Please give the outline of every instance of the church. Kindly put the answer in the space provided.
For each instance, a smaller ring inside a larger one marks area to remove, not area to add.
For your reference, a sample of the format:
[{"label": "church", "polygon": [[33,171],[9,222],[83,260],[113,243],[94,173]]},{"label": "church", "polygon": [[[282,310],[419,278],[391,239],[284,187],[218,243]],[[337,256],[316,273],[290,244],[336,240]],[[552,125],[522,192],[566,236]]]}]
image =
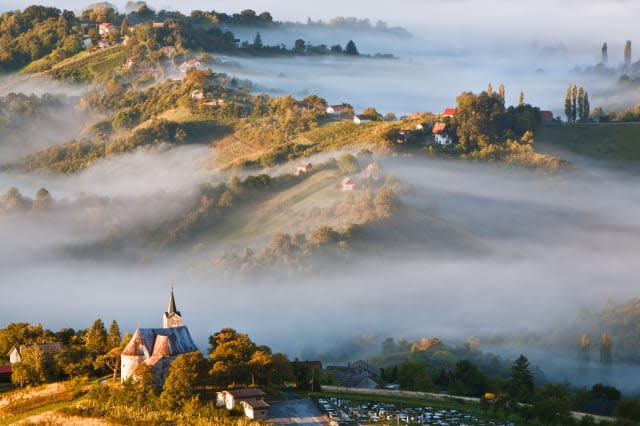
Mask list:
[{"label": "church", "polygon": [[158,386],[163,384],[171,364],[178,355],[198,351],[187,327],[183,325],[181,313],[177,310],[172,287],[170,294],[168,307],[163,316],[163,328],[138,328],[122,352],[121,357],[121,380],[125,381],[134,377],[136,369],[143,364],[150,366],[155,376],[155,381]]}]

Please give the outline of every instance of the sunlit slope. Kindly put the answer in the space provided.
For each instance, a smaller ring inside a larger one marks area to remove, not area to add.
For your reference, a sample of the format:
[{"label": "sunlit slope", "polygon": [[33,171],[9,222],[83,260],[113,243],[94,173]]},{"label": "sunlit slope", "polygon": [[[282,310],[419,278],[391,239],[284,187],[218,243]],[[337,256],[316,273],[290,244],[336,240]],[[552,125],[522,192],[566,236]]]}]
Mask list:
[{"label": "sunlit slope", "polygon": [[242,132],[236,131],[234,134],[215,142],[217,153],[215,162],[217,166],[224,167],[241,166],[248,162],[262,162],[267,166],[272,164],[263,161],[270,157],[278,156],[280,159],[291,160],[324,152],[336,151],[344,148],[357,149],[371,147],[384,141],[386,132],[397,123],[381,122],[374,122],[358,125],[349,120],[330,122],[300,134],[291,140],[283,140],[275,144],[266,137],[245,137]]},{"label": "sunlit slope", "polygon": [[540,149],[553,153],[560,151],[576,154],[590,159],[609,162],[619,165],[629,165],[640,162],[640,123],[609,123],[595,125],[583,124],[542,127],[536,134],[536,140]]},{"label": "sunlit slope", "polygon": [[[191,244],[225,248],[259,247],[269,242],[275,233],[309,233],[322,226],[331,226],[339,230],[354,223],[362,225],[362,235],[353,244],[367,251],[385,252],[388,248],[410,249],[420,246],[423,253],[441,253],[451,249],[476,250],[482,245],[477,238],[463,228],[449,223],[434,210],[418,208],[407,197],[402,197],[400,207],[389,220],[368,222],[363,221],[363,207],[357,198],[361,195],[359,190],[347,194],[341,191],[340,183],[344,175],[336,170],[325,170],[316,173],[297,184],[281,191],[275,191],[268,196],[248,206],[236,209],[222,221],[196,237]],[[352,197],[357,201],[348,203],[346,197]],[[367,245],[374,241],[382,244]]]}]

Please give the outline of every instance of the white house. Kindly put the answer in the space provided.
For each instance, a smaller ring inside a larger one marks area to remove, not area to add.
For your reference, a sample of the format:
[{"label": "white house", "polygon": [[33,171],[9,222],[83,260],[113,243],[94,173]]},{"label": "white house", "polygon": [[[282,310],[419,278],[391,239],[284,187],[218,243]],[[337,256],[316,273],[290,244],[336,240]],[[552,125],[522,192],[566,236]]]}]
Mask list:
[{"label": "white house", "polygon": [[251,419],[256,420],[266,420],[268,416],[269,404],[262,400],[254,400],[244,401],[243,399],[240,403],[243,409],[245,416]]},{"label": "white house", "polygon": [[12,347],[8,354],[9,360],[11,364],[14,364],[22,361],[22,351],[29,348],[38,347],[45,357],[51,357],[56,354],[61,352],[63,348],[61,343],[57,342],[49,343],[34,345],[28,345],[16,346]]},{"label": "white house", "polygon": [[361,115],[355,115],[353,119],[354,123],[358,125],[365,123],[371,122],[373,119],[373,117],[372,116],[360,114]]},{"label": "white house", "polygon": [[354,180],[348,177],[345,177],[342,182],[342,191],[346,192],[353,191],[356,189],[356,184]]},{"label": "white house", "polygon": [[451,145],[453,141],[451,137],[448,133],[446,129],[446,123],[436,123],[433,128],[432,131],[435,143],[446,146]]},{"label": "white house", "polygon": [[103,38],[107,36],[112,32],[114,28],[112,24],[108,23],[104,22],[106,23],[101,23],[98,27],[99,35],[103,37]]},{"label": "white house", "polygon": [[341,105],[329,105],[326,110],[326,113],[334,115],[332,114],[338,115],[342,114],[343,110],[344,110],[344,106],[340,104]]},{"label": "white house", "polygon": [[130,68],[136,64],[138,59],[138,57],[136,56],[129,56],[126,60],[124,65],[126,68]]},{"label": "white house", "polygon": [[235,389],[217,392],[216,399],[216,404],[221,407],[223,406],[229,410],[233,409],[235,406],[243,401],[262,401],[265,395],[265,394],[260,388],[242,388],[240,389]]},{"label": "white house", "polygon": [[204,94],[202,90],[193,90],[191,94],[192,100],[197,101],[204,99]]}]

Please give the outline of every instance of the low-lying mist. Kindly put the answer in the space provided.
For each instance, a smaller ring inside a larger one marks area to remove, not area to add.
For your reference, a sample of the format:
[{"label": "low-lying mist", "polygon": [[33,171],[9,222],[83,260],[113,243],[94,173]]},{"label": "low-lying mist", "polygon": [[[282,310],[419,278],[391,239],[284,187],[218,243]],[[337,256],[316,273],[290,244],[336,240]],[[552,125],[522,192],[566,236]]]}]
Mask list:
[{"label": "low-lying mist", "polygon": [[[413,195],[402,196],[403,213],[365,238],[343,266],[277,276],[225,275],[207,259],[226,243],[218,240],[207,247],[182,247],[160,253],[137,252],[130,263],[92,257],[88,260],[69,255],[63,244],[51,244],[51,232],[65,239],[65,244],[82,243],[89,233],[71,232],[59,217],[25,216],[25,227],[17,226],[10,215],[2,217],[3,256],[0,322],[39,321],[52,328],[87,326],[94,317],[117,318],[124,329],[159,325],[170,283],[175,282],[178,305],[202,350],[208,335],[227,325],[248,332],[257,341],[294,356],[324,352],[334,342],[360,334],[414,338],[430,336],[456,340],[474,336],[506,335],[564,327],[580,307],[597,308],[607,298],[622,300],[636,296],[637,257],[640,229],[637,221],[640,205],[638,178],[596,169],[569,170],[556,175],[451,161],[380,157],[383,170],[416,188]],[[77,183],[112,196],[129,194],[119,202],[136,213],[117,217],[127,217],[129,230],[177,213],[188,198],[176,196],[203,181],[216,182],[220,175],[193,177],[191,152],[169,151],[149,154],[148,170],[174,170],[163,179],[135,176],[137,154],[122,156],[118,167],[105,174],[98,163],[75,178],[51,180],[52,193],[68,194]],[[152,202],[147,194],[165,186],[173,192]],[[19,177],[3,175],[3,182],[17,182]],[[256,248],[256,241],[246,240],[246,246]],[[33,190],[40,183],[21,186]],[[111,214],[108,208],[98,219]],[[146,181],[137,189],[136,180]],[[285,227],[281,232],[296,232]]]}]

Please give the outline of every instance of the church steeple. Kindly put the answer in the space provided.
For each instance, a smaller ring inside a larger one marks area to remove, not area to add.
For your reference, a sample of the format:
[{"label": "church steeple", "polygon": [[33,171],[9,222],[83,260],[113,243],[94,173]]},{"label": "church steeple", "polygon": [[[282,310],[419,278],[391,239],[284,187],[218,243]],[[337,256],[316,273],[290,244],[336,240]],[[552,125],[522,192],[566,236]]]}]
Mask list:
[{"label": "church steeple", "polygon": [[172,314],[176,314],[180,315],[180,312],[178,311],[177,310],[174,297],[173,286],[171,288],[169,302],[168,306],[167,313]]},{"label": "church steeple", "polygon": [[182,322],[181,313],[177,310],[175,300],[173,289],[173,285],[171,288],[168,306],[167,310],[163,316],[163,327],[165,328],[178,327],[182,326]]}]

